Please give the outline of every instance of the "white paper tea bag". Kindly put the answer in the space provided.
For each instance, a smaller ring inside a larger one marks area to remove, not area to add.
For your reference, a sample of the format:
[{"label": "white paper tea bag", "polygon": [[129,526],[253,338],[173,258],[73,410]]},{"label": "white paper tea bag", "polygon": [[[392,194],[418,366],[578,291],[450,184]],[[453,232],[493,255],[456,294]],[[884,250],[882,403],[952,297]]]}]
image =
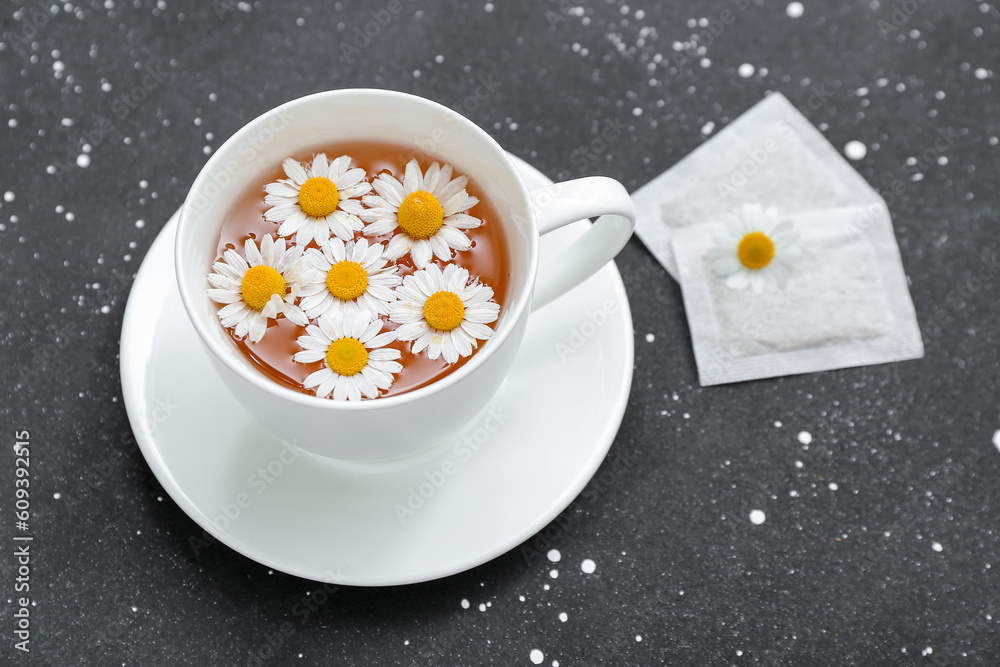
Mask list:
[{"label": "white paper tea bag", "polygon": [[798,256],[784,285],[776,291],[757,293],[750,289],[734,289],[712,269],[710,249],[719,244],[715,237],[725,228],[721,222],[681,226],[671,235],[701,386],[763,378],[898,361],[923,357],[923,346],[887,208],[880,201],[861,207],[838,208],[780,216],[792,222],[799,237],[795,243]]},{"label": "white paper tea bag", "polygon": [[862,206],[883,201],[879,196],[812,124],[781,93],[772,93],[682,160],[631,195],[636,211],[636,233],[656,258],[676,279],[679,273],[670,242],[675,233],[685,228],[717,221],[747,201],[777,208],[785,215],[835,207]]}]

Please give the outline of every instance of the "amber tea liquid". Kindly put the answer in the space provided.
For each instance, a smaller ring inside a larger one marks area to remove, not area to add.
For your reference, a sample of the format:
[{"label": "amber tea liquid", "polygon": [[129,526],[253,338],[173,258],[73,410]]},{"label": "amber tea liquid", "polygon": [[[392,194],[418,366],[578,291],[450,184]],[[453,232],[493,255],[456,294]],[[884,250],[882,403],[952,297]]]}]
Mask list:
[{"label": "amber tea liquid", "polygon": [[[484,221],[479,228],[464,231],[472,242],[472,247],[464,252],[453,251],[452,261],[467,269],[472,280],[478,280],[493,288],[495,301],[504,309],[510,278],[506,244],[500,215],[471,177],[465,189],[480,202],[467,213]],[[276,383],[313,396],[315,392],[301,386],[307,376],[323,367],[324,361],[305,364],[293,361],[293,355],[302,349],[296,341],[306,330],[282,317],[270,322],[266,335],[257,343],[238,339],[227,329],[235,345],[251,364]],[[265,221],[264,186],[286,177],[279,163],[272,172],[249,184],[229,213],[221,230],[217,250],[219,258],[227,248],[233,248],[242,255],[244,241],[249,237],[258,241],[264,233],[276,235],[279,224]],[[411,151],[398,145],[376,142],[343,142],[319,147],[290,157],[302,163],[310,163],[315,154],[323,152],[330,161],[342,155],[350,155],[353,166],[364,169],[369,182],[380,173],[387,172],[402,182],[405,165],[411,158]],[[487,341],[481,341],[470,357],[462,357],[452,365],[440,358],[430,361],[425,352],[410,354],[410,342],[397,341],[387,346],[400,350],[403,370],[395,376],[393,385],[381,397],[401,394],[423,387],[448,375],[467,363]],[[396,261],[398,275],[405,276],[415,271],[408,254]],[[393,234],[370,238],[370,242],[386,243]],[[434,160],[417,158],[423,172]],[[397,325],[385,319],[383,331],[396,329]],[[453,178],[463,174],[456,168]],[[361,238],[361,232],[355,232],[355,238]],[[294,240],[294,236],[286,239],[286,244]],[[314,240],[308,247],[317,247]],[[435,258],[434,263],[444,264]]]}]

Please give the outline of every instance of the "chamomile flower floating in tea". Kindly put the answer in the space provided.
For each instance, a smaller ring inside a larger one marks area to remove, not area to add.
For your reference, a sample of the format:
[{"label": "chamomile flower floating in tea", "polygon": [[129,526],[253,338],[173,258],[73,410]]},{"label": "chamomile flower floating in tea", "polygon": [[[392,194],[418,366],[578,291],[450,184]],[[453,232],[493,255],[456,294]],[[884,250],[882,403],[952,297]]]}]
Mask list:
[{"label": "chamomile flower floating in tea", "polygon": [[303,261],[309,263],[309,268],[304,272],[300,306],[310,318],[314,319],[324,314],[334,314],[342,310],[359,309],[365,310],[373,316],[388,315],[390,302],[396,298],[392,290],[403,282],[394,265],[384,258],[385,245],[363,239],[345,242],[338,238],[330,238],[319,250],[311,248],[307,250]]},{"label": "chamomile flower floating in tea", "polygon": [[791,273],[793,265],[801,255],[801,249],[796,245],[799,235],[790,221],[779,221],[773,209],[765,209],[758,204],[744,204],[739,213],[727,215],[725,233],[715,238],[715,244],[705,255],[715,275],[726,277],[726,285],[733,290],[743,290],[749,286],[756,293],[775,291],[784,285]]},{"label": "chamomile flower floating in tea", "polygon": [[371,190],[371,184],[365,180],[366,175],[363,169],[351,168],[351,157],[343,155],[329,163],[324,153],[318,153],[310,164],[303,165],[290,157],[281,162],[287,178],[265,185],[265,204],[272,206],[263,214],[266,220],[279,223],[278,234],[284,237],[296,236],[296,244],[304,247],[314,240],[321,246],[333,235],[346,241],[354,238],[354,232],[362,228],[363,224],[359,217],[364,208],[359,198]]},{"label": "chamomile flower floating in tea", "polygon": [[308,319],[301,309],[294,304],[299,289],[301,248],[294,245],[286,248],[285,240],[280,238],[276,241],[269,235],[264,235],[259,247],[251,237],[244,242],[245,259],[233,249],[226,249],[223,259],[215,262],[208,280],[213,287],[206,291],[210,299],[225,306],[217,312],[223,327],[233,328],[236,338],[248,336],[252,342],[259,342],[266,332],[269,319],[275,319],[280,313],[297,325],[306,326]]},{"label": "chamomile flower floating in tea", "polygon": [[364,310],[349,310],[333,314],[326,314],[320,317],[317,324],[307,326],[305,335],[298,338],[298,344],[304,349],[294,355],[294,360],[301,363],[324,362],[323,368],[308,375],[302,384],[306,388],[314,388],[317,396],[324,398],[332,393],[335,400],[361,400],[362,396],[371,399],[378,398],[380,390],[389,390],[393,381],[393,375],[402,371],[402,365],[397,361],[401,355],[399,350],[383,347],[397,339],[394,331],[380,333],[384,324],[382,320],[371,316]]},{"label": "chamomile flower floating in tea", "polygon": [[498,319],[500,307],[493,299],[493,288],[478,282],[469,283],[469,271],[454,264],[447,264],[443,271],[434,263],[425,268],[403,278],[403,284],[396,288],[397,301],[390,304],[390,321],[400,324],[395,333],[400,341],[413,341],[412,350],[415,355],[426,348],[429,359],[436,359],[441,355],[448,363],[456,363],[459,358],[470,356],[480,340],[488,340],[494,331],[487,325]]},{"label": "chamomile flower floating in tea", "polygon": [[367,224],[362,234],[373,237],[400,230],[389,242],[386,255],[390,259],[397,259],[410,252],[415,267],[422,270],[435,256],[445,262],[452,258],[452,249],[460,251],[468,250],[472,243],[463,230],[479,227],[483,222],[466,212],[480,201],[465,191],[468,179],[465,175],[452,178],[453,167],[448,164],[441,166],[435,161],[423,174],[416,160],[411,160],[406,164],[402,183],[389,174],[383,173],[375,178],[372,185],[377,194],[364,196],[363,201],[368,208],[360,215]]}]

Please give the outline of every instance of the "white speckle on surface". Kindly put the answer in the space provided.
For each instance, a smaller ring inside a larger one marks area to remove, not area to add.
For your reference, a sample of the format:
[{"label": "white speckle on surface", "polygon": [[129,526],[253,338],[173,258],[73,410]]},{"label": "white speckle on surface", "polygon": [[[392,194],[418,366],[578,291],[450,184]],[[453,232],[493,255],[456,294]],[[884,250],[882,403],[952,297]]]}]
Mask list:
[{"label": "white speckle on surface", "polygon": [[974,76],[978,79],[982,80],[987,78],[990,76],[990,72],[983,68],[977,68],[974,72]]},{"label": "white speckle on surface", "polygon": [[494,12],[494,5],[491,3],[485,3],[484,8],[485,12],[490,13]]},{"label": "white speckle on surface", "polygon": [[585,574],[591,574],[595,572],[596,568],[596,563],[592,560],[588,558],[583,560],[581,564],[581,569]]},{"label": "white speckle on surface", "polygon": [[855,160],[859,160],[865,157],[867,153],[867,147],[861,142],[856,140],[852,140],[845,145],[844,150],[846,156],[850,159]]},{"label": "white speckle on surface", "polygon": [[10,128],[14,128],[18,126],[18,121],[14,118],[10,118],[8,121],[8,125]]},{"label": "white speckle on surface", "polygon": [[837,483],[832,482],[828,484],[828,488],[833,491],[835,491],[839,488]]},{"label": "white speckle on surface", "polygon": [[921,653],[922,656],[926,656],[933,653],[933,648],[929,646],[924,649]]},{"label": "white speckle on surface", "polygon": [[802,16],[804,12],[804,8],[802,2],[792,2],[787,5],[786,10],[787,15],[792,18],[798,18]]},{"label": "white speckle on surface", "polygon": [[529,656],[532,663],[536,665],[541,664],[544,660],[544,655],[542,651],[538,649],[532,649]]},{"label": "white speckle on surface", "polygon": [[994,432],[992,439],[992,443],[997,450],[1000,451],[1000,429]]},{"label": "white speckle on surface", "polygon": [[[737,650],[735,654],[739,657],[743,655],[743,651],[741,650]],[[799,3],[794,3],[797,4]]]},{"label": "white speckle on surface", "polygon": [[646,343],[650,343],[654,342],[656,336],[652,333],[647,333],[645,337]]},{"label": "white speckle on surface", "polygon": [[755,509],[750,512],[749,517],[750,521],[755,525],[759,525],[765,522],[766,518],[765,513],[761,510]]},{"label": "white speckle on surface", "polygon": [[9,203],[14,201],[16,196],[14,192],[10,191],[6,191],[3,197],[4,201]]},{"label": "white speckle on surface", "polygon": [[812,435],[806,431],[801,431],[797,437],[798,441],[802,444],[810,444],[812,441]]},{"label": "white speckle on surface", "polygon": [[439,54],[440,55],[435,56],[435,62],[439,64],[443,63],[445,59],[443,55]]},{"label": "white speckle on surface", "polygon": [[53,494],[53,498],[57,500],[59,500],[61,497],[61,493],[57,492]]},{"label": "white speckle on surface", "polygon": [[81,168],[85,168],[89,166],[91,162],[90,156],[85,153],[82,153],[77,156],[76,161],[77,166]]},{"label": "white speckle on surface", "polygon": [[737,71],[740,77],[744,78],[748,78],[753,75],[755,69],[753,65],[749,63],[744,63],[739,66]]},{"label": "white speckle on surface", "polygon": [[144,220],[140,219],[135,221],[135,227],[140,229],[144,227],[146,225],[145,224]]},{"label": "white speckle on surface", "polygon": [[218,98],[217,94],[213,92],[209,94],[208,98],[211,102],[215,102]]},{"label": "white speckle on surface", "polygon": [[549,575],[552,579],[558,578],[559,573],[557,569],[554,569],[550,570]]},{"label": "white speckle on surface", "polygon": [[941,552],[943,551],[943,547],[940,543],[936,541],[932,543],[932,549],[936,552]]},{"label": "white speckle on surface", "polygon": [[61,119],[61,125],[64,127],[69,127],[73,126],[74,122],[71,118],[66,117]]},{"label": "white speckle on surface", "polygon": [[548,560],[554,563],[559,562],[561,558],[561,555],[559,551],[555,549],[551,549],[547,554]]},{"label": "white speckle on surface", "polygon": [[566,612],[560,612],[558,616],[559,620],[564,623],[568,621],[568,616]]},{"label": "white speckle on surface", "polygon": [[782,422],[780,421],[776,421],[775,420],[774,425],[777,428],[781,428],[782,426]]},{"label": "white speckle on surface", "polygon": [[860,87],[855,91],[857,96],[862,97],[867,96],[869,92],[869,88],[867,87]]},{"label": "white speckle on surface", "polygon": [[710,135],[714,131],[715,123],[710,121],[703,125],[701,129],[701,133],[706,136]]},{"label": "white speckle on surface", "polygon": [[636,117],[641,116],[643,112],[642,108],[640,107],[634,107],[632,111],[632,115]]},{"label": "white speckle on surface", "polygon": [[521,595],[520,594],[519,599],[521,602],[525,602],[526,599],[525,596]]},{"label": "white speckle on surface", "polygon": [[637,642],[641,642],[642,640],[642,636],[637,634],[635,637],[635,641]]},{"label": "white speckle on surface", "polygon": [[469,609],[471,605],[470,606],[470,602],[466,599],[462,599],[460,604],[463,609]]}]

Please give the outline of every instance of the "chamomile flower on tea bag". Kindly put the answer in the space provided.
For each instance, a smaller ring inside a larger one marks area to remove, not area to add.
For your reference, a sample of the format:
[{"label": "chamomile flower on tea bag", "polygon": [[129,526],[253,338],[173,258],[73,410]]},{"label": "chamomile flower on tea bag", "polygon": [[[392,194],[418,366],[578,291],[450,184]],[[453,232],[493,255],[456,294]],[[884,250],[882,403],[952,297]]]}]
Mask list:
[{"label": "chamomile flower on tea bag", "polygon": [[923,346],[886,206],[880,202],[861,207],[837,208],[789,215],[754,204],[744,204],[715,222],[678,229],[672,240],[701,386],[913,359],[923,357]]},{"label": "chamomile flower on tea bag", "polygon": [[632,195],[636,211],[636,232],[650,251],[674,278],[678,278],[677,265],[671,245],[672,236],[680,230],[713,222],[745,203],[759,203],[766,207],[776,207],[786,215],[835,207],[864,206],[881,202],[881,198],[809,121],[781,93],[772,93],[686,157]]}]

